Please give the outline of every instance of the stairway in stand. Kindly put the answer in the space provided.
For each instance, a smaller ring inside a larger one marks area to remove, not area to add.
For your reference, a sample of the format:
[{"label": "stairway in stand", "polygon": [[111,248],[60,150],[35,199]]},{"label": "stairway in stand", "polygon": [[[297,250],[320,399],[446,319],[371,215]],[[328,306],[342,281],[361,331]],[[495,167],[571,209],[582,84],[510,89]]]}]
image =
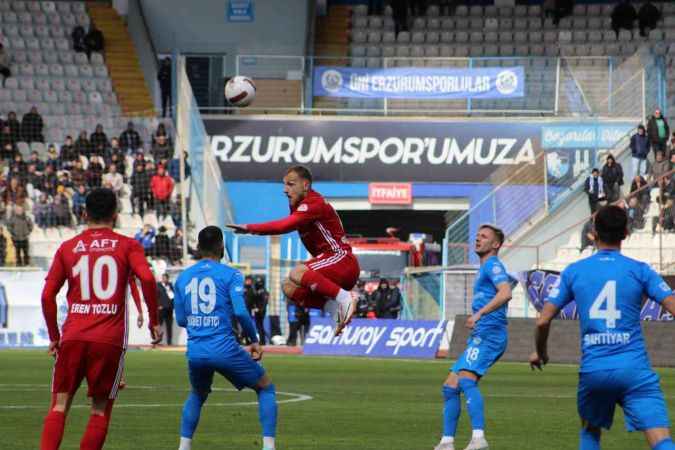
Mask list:
[{"label": "stairway in stand", "polygon": [[151,96],[146,84],[136,51],[126,26],[122,19],[113,8],[105,4],[93,3],[87,3],[88,12],[92,20],[103,33],[105,41],[104,56],[118,101],[124,115],[154,116],[155,112]]},{"label": "stairway in stand", "polygon": [[[328,16],[317,18],[314,48],[315,61],[315,65],[345,66],[349,66],[349,34],[352,11],[351,6],[339,5],[334,5],[329,8]],[[346,102],[342,100],[328,97],[315,97],[313,103],[313,107],[318,109],[325,108],[329,109],[342,108],[346,107]],[[319,112],[323,114],[336,114],[331,110],[330,112]]]}]

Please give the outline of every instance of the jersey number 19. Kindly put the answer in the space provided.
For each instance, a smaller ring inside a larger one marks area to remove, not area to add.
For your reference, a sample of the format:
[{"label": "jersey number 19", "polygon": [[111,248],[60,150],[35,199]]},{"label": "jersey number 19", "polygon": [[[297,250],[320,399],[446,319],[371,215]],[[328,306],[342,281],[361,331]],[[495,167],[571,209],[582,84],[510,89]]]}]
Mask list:
[{"label": "jersey number 19", "polygon": [[200,280],[197,278],[192,278],[190,282],[185,289],[185,293],[191,297],[191,311],[193,315],[197,315],[200,311],[204,314],[210,314],[215,309],[216,301],[216,290],[215,283],[212,278],[207,277]]}]

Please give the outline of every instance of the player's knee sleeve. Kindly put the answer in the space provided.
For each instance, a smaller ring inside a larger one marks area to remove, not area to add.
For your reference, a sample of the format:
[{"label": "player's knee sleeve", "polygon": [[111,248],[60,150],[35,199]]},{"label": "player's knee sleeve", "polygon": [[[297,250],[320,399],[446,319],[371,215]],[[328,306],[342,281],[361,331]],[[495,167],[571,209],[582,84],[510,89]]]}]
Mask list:
[{"label": "player's knee sleeve", "polygon": [[460,390],[444,384],[442,388],[442,392],[444,400],[447,401],[459,396],[460,394]]},{"label": "player's knee sleeve", "polygon": [[600,450],[600,433],[594,430],[589,430],[585,427],[583,427],[580,432],[580,443],[579,450]]},{"label": "player's knee sleeve", "polygon": [[653,450],[675,450],[675,444],[670,437],[665,439],[657,443],[653,448]]}]

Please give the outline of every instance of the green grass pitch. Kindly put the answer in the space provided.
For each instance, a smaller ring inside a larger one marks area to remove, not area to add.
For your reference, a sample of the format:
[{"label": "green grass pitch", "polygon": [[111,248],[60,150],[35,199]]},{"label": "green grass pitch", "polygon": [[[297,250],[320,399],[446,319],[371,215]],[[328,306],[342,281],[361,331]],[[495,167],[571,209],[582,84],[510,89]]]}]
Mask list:
[{"label": "green grass pitch", "polygon": [[[450,361],[420,361],[266,355],[264,363],[280,394],[278,445],[279,450],[327,449],[333,450],[387,449],[414,450],[431,450],[441,436],[441,387]],[[486,434],[493,450],[567,450],[577,448],[578,420],[576,414],[576,366],[551,365],[542,373],[532,373],[525,364],[498,363],[480,384],[486,403]],[[181,409],[188,390],[185,359],[181,353],[149,351],[129,351],[127,358],[127,389],[118,397],[105,449],[164,450],[177,448]],[[48,406],[52,361],[43,351],[0,351],[0,448],[18,450],[38,449],[43,417]],[[235,393],[223,379],[217,379],[215,389],[205,407],[193,446],[194,450],[261,449],[255,393],[249,392]],[[622,414],[618,411],[613,429],[603,435],[603,450],[634,450],[647,448],[641,434],[624,432]],[[88,415],[85,396],[81,391],[69,418],[62,449],[77,449]],[[659,370],[670,410],[675,412],[675,370]],[[464,407],[457,438],[459,449],[465,446],[471,430]]]}]

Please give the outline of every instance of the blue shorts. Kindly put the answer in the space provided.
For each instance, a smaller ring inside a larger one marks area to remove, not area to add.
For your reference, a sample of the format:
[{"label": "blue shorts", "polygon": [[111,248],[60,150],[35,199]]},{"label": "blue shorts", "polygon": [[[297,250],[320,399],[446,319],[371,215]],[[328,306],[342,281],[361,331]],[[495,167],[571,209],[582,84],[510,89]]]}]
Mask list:
[{"label": "blue shorts", "polygon": [[467,342],[467,347],[450,370],[458,374],[462,370],[474,373],[480,377],[484,376],[490,367],[496,363],[501,357],[507,348],[508,338],[507,334],[500,332],[494,333],[482,332],[481,335],[475,334],[470,335]]},{"label": "blue shorts", "polygon": [[578,411],[581,418],[594,427],[609,429],[612,425],[616,404],[620,405],[624,411],[626,430],[631,431],[642,431],[653,428],[670,428],[670,423],[664,397],[659,384],[659,377],[652,369],[614,369],[584,373],[580,373],[577,400]]},{"label": "blue shorts", "polygon": [[255,387],[265,372],[264,368],[257,362],[253,360],[245,350],[240,348],[238,351],[224,356],[209,358],[188,358],[189,376],[193,391],[199,394],[206,395],[211,392],[211,388],[214,372],[218,373],[227,379],[236,389],[241,390],[246,387],[251,388]]}]

